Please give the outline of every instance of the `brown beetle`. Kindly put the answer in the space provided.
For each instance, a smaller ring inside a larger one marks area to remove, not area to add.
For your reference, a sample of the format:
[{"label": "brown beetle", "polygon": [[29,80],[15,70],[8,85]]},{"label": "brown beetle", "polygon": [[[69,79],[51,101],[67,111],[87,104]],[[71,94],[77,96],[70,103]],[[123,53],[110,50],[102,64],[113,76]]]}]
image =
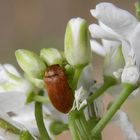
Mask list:
[{"label": "brown beetle", "polygon": [[47,90],[48,94],[49,97],[52,103],[56,109],[63,113],[68,113],[71,108],[73,104],[73,96],[72,91],[68,84],[67,79],[67,78],[63,69],[57,64],[58,65],[52,65],[48,67],[45,73],[45,77],[44,82],[45,80],[45,86]]}]

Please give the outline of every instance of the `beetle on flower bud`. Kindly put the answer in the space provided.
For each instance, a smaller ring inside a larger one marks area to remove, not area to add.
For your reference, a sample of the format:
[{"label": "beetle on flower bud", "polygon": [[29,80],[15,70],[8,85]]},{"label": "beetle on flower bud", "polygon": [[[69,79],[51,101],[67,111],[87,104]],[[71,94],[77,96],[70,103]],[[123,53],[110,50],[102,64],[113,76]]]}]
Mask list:
[{"label": "beetle on flower bud", "polygon": [[58,65],[52,65],[48,67],[45,73],[45,80],[44,78],[46,88],[48,93],[48,95],[52,103],[56,109],[63,113],[68,113],[71,108],[73,104],[73,96],[71,88],[70,88],[68,83],[67,78],[63,69],[57,64]]}]

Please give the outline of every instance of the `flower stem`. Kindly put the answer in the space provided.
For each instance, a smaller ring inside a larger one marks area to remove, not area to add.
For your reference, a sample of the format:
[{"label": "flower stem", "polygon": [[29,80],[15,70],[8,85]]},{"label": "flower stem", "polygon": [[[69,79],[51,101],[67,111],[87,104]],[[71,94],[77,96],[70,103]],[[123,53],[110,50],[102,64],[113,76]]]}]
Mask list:
[{"label": "flower stem", "polygon": [[73,139],[74,140],[84,140],[82,139],[87,140],[92,140],[92,138],[90,132],[90,127],[88,126],[88,122],[87,122],[83,112],[81,111],[74,110],[70,112],[69,115],[69,126]]},{"label": "flower stem", "polygon": [[6,130],[7,132],[7,130],[12,133],[19,135],[21,134],[21,130],[20,129],[9,122],[5,120],[2,118],[0,118],[0,127]]},{"label": "flower stem", "polygon": [[73,81],[72,86],[73,84],[73,89],[74,91],[77,87],[77,85],[81,72],[82,72],[82,68],[77,68],[76,70],[75,68],[74,78],[73,76]]},{"label": "flower stem", "polygon": [[[42,107],[42,103],[38,102],[35,102],[35,116],[38,128],[40,133],[41,139],[42,140],[50,140],[49,136],[44,124],[43,117]],[[44,92],[41,90],[39,93],[40,96],[42,96]]]},{"label": "flower stem", "polygon": [[107,89],[116,84],[116,80],[112,77],[104,77],[104,84],[91,95],[87,100],[88,104],[89,104],[93,103],[94,99],[95,99],[104,93]]},{"label": "flower stem", "polygon": [[20,136],[20,140],[38,140],[36,138],[31,135],[28,131],[23,131]]},{"label": "flower stem", "polygon": [[136,89],[136,86],[128,84],[124,84],[124,87],[122,91],[117,99],[111,106],[107,112],[103,117],[92,130],[92,132],[91,132],[93,137],[95,137],[99,134],[97,133],[100,133],[106,125],[112,118],[117,111],[128,97],[132,92],[132,91]]},{"label": "flower stem", "polygon": [[29,132],[30,131],[24,130],[22,129],[17,126],[15,126],[15,125],[10,123],[10,122],[7,121],[2,118],[0,118],[0,127],[6,130],[4,131],[7,132],[7,131],[16,135],[19,135],[20,139],[21,140],[36,140],[36,138],[32,136]]},{"label": "flower stem", "polygon": [[72,111],[69,113],[68,119],[69,121],[68,120],[69,124],[69,127],[72,137],[73,140],[82,140],[82,138],[78,130],[78,128],[76,122],[75,122],[79,115],[77,114],[79,114],[78,111],[74,111],[76,110]]}]

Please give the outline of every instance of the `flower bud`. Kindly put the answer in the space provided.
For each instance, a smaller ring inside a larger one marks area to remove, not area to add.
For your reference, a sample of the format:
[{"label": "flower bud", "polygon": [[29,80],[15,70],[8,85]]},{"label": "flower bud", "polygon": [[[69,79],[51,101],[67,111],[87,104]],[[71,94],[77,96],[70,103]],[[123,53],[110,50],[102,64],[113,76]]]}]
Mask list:
[{"label": "flower bud", "polygon": [[91,55],[91,51],[89,43],[88,28],[87,22],[84,19],[80,18],[73,18],[68,22],[65,35],[65,55],[67,62],[73,66],[78,67],[82,67],[89,63],[89,62]]},{"label": "flower bud", "polygon": [[33,77],[37,78],[41,78],[45,75],[44,74],[46,67],[44,63],[38,55],[33,52],[26,50],[20,49],[15,52],[16,58],[18,62],[18,63],[25,73]]},{"label": "flower bud", "polygon": [[121,47],[117,47],[113,48],[110,48],[109,52],[106,53],[104,64],[104,75],[107,76],[112,76],[114,77],[113,73],[124,67],[125,63],[123,53],[122,55],[122,51]]},{"label": "flower bud", "polygon": [[46,65],[50,65],[59,64],[61,65],[63,61],[63,58],[61,54],[57,49],[51,48],[43,48],[40,53],[41,58],[48,64]]},{"label": "flower bud", "polygon": [[139,81],[140,75],[139,69],[135,66],[131,66],[129,67],[125,67],[122,73],[122,78],[121,76],[122,83],[128,83],[133,85],[137,85],[138,81]]}]

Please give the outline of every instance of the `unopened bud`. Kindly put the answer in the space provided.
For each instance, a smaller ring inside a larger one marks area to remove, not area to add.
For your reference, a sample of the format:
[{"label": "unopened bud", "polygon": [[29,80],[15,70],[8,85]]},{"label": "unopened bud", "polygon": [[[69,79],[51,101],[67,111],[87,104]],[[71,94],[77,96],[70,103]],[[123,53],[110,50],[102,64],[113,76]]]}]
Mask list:
[{"label": "unopened bud", "polygon": [[16,58],[18,62],[18,63],[25,73],[33,77],[37,78],[41,78],[45,75],[44,74],[46,67],[44,63],[40,57],[36,54],[33,52],[26,50],[20,49],[15,52]]},{"label": "unopened bud", "polygon": [[62,55],[57,49],[51,48],[43,48],[40,53],[41,58],[48,64],[46,65],[50,65],[59,64],[61,65],[63,61],[63,59]]},{"label": "unopened bud", "polygon": [[89,63],[89,62],[91,55],[91,51],[89,43],[88,26],[87,23],[84,19],[80,18],[73,18],[68,22],[65,35],[65,56],[69,64],[76,67],[82,67]]}]

